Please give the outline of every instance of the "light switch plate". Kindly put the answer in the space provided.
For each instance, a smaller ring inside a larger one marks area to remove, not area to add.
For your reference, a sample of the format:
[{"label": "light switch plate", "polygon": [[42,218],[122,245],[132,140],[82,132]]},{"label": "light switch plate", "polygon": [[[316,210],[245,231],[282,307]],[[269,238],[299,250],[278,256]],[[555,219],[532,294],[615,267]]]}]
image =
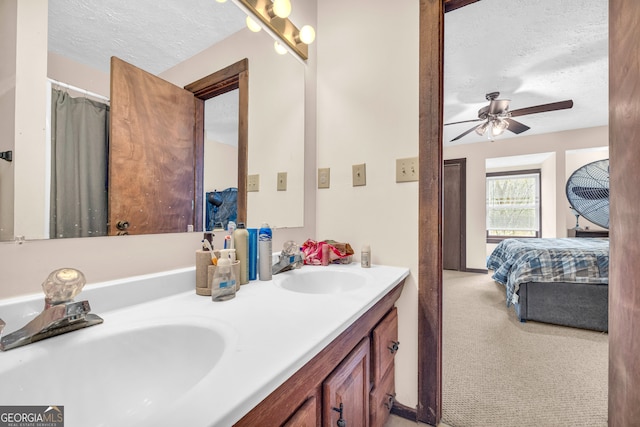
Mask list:
[{"label": "light switch plate", "polygon": [[413,157],[411,158],[396,159],[396,183],[418,181],[418,157]]},{"label": "light switch plate", "polygon": [[357,164],[359,165],[354,165],[352,166],[353,176],[353,186],[365,186],[366,184],[366,164]]},{"label": "light switch plate", "polygon": [[318,171],[318,187],[319,189],[326,188],[330,188],[330,168],[319,168]]},{"label": "light switch plate", "polygon": [[248,175],[247,178],[247,192],[258,192],[259,190],[259,174],[255,174],[253,175]]},{"label": "light switch plate", "polygon": [[278,172],[277,177],[277,191],[286,191],[287,189],[287,172]]}]

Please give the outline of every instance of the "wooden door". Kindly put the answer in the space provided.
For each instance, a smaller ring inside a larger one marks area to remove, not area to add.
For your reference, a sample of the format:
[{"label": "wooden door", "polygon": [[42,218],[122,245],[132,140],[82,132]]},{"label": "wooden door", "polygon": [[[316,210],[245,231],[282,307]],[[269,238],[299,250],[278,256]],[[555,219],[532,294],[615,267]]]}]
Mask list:
[{"label": "wooden door", "polygon": [[347,426],[369,427],[369,394],[370,390],[369,371],[369,339],[365,338],[356,347],[341,363],[323,383],[323,427],[335,427],[341,415],[339,410],[342,404],[342,417],[346,422]]},{"label": "wooden door", "polygon": [[320,418],[318,412],[318,404],[316,396],[311,396],[291,417],[282,427],[320,427]]},{"label": "wooden door", "polygon": [[[186,232],[189,225],[194,225],[194,199],[195,191],[194,140],[195,102],[193,94],[113,56],[111,62],[111,103],[109,165],[109,235],[126,234],[138,234]],[[116,225],[120,222],[128,222],[127,230],[119,230]]]},{"label": "wooden door", "polygon": [[464,231],[466,195],[464,193],[466,176],[465,169],[465,159],[444,160],[443,181],[443,265],[443,269],[460,271],[465,269],[466,247],[464,243],[466,236]]}]

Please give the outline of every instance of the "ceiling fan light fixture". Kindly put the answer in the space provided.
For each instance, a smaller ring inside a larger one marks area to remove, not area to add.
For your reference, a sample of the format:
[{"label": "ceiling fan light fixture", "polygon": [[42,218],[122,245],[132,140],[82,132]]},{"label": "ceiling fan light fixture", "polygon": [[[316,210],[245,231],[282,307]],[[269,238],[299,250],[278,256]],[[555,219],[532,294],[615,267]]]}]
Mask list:
[{"label": "ceiling fan light fixture", "polygon": [[491,123],[491,135],[495,137],[501,135],[508,127],[508,122],[502,119],[494,119]]},{"label": "ceiling fan light fixture", "polygon": [[476,127],[475,131],[478,135],[483,136],[489,124],[489,122],[485,122],[477,127]]}]

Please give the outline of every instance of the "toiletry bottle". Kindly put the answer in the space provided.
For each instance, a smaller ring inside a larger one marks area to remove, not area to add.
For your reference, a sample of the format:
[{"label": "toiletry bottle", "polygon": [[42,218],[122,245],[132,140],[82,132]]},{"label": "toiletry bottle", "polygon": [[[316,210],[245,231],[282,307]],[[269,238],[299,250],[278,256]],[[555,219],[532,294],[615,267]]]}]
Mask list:
[{"label": "toiletry bottle", "polygon": [[231,266],[231,262],[229,258],[221,256],[212,279],[211,291],[212,301],[225,301],[234,298],[236,293],[236,280]]},{"label": "toiletry bottle", "polygon": [[236,223],[233,221],[229,221],[227,225],[227,233],[224,238],[224,249],[232,249],[234,248],[234,244],[232,236],[236,228]]},{"label": "toiletry bottle", "polygon": [[249,283],[249,264],[248,266],[249,256],[248,239],[249,235],[244,223],[238,221],[237,227],[233,234],[234,245],[236,252],[236,258],[240,263],[240,272],[239,283],[242,285]]},{"label": "toiletry bottle", "polygon": [[248,248],[249,258],[248,267],[249,275],[248,280],[257,280],[257,264],[258,242],[258,230],[254,228],[248,229],[249,239]]},{"label": "toiletry bottle", "polygon": [[263,223],[259,229],[258,238],[259,260],[258,258],[259,266],[259,280],[264,281],[271,280],[272,276],[272,231],[267,223]]},{"label": "toiletry bottle", "polygon": [[362,246],[361,255],[361,267],[364,268],[370,268],[371,266],[371,255],[370,246],[368,245],[364,245]]},{"label": "toiletry bottle", "polygon": [[328,243],[322,242],[324,243],[321,248],[321,265],[324,266],[328,266],[330,262],[330,248]]}]

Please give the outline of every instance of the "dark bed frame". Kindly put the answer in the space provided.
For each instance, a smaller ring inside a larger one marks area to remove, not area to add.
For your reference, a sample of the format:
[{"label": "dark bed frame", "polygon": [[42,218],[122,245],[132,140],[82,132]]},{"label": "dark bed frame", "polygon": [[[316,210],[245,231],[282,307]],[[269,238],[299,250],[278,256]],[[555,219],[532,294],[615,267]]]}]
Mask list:
[{"label": "dark bed frame", "polygon": [[607,332],[608,328],[608,284],[557,283],[529,282],[520,285],[518,290],[519,302],[514,305],[518,319],[522,322],[529,320]]}]

